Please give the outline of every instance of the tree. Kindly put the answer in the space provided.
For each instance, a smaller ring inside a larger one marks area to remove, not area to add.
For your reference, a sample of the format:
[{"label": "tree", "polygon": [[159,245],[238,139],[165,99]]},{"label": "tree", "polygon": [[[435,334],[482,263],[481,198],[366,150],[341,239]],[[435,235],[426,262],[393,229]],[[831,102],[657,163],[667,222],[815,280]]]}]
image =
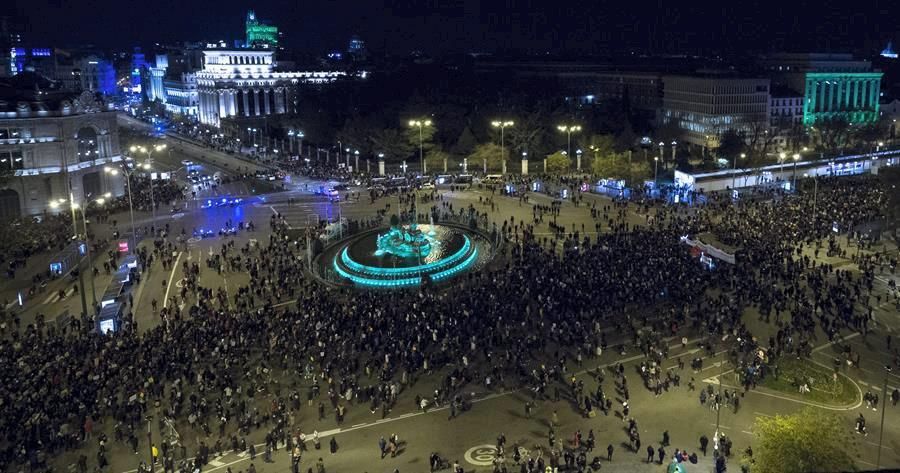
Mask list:
[{"label": "tree", "polygon": [[769,417],[757,417],[753,430],[757,442],[753,446],[753,456],[743,458],[754,473],[803,473],[813,471],[850,471],[855,468],[850,451],[850,437],[848,433],[851,429],[841,417],[833,413],[807,407],[792,415]]},{"label": "tree", "polygon": [[538,112],[533,112],[516,121],[515,125],[505,131],[506,146],[517,152],[527,151],[531,154],[536,154],[546,134],[544,121]]},{"label": "tree", "polygon": [[561,151],[549,155],[546,159],[546,163],[547,173],[552,174],[561,174],[569,171],[571,164],[571,159]]},{"label": "tree", "polygon": [[615,153],[604,157],[599,155],[592,161],[591,168],[593,173],[603,178],[622,179],[628,179],[630,176],[630,170],[628,161],[626,157],[620,154]]},{"label": "tree", "polygon": [[425,159],[427,168],[430,173],[443,172],[445,161],[449,162],[451,155],[438,147],[436,146],[426,152]]},{"label": "tree", "polygon": [[849,122],[843,117],[838,116],[836,117],[827,118],[817,121],[814,127],[818,132],[822,146],[831,151],[838,150],[842,150],[845,144],[850,128]]},{"label": "tree", "polygon": [[376,155],[383,152],[387,161],[398,162],[409,157],[412,154],[413,148],[409,143],[407,139],[401,131],[396,129],[384,129],[374,133],[372,138],[373,146],[373,151]]},{"label": "tree", "polygon": [[[481,167],[486,159],[488,170],[502,170],[501,147],[494,143],[485,143],[477,146],[473,152],[468,157],[469,165]],[[503,156],[508,160],[510,154],[508,148],[503,148]]]},{"label": "tree", "polygon": [[474,150],[477,145],[477,141],[474,134],[469,126],[465,126],[451,151],[458,155],[468,155]]},{"label": "tree", "polygon": [[414,150],[418,159],[420,147],[427,154],[434,145],[434,137],[437,130],[435,125],[433,122],[427,126],[412,126],[406,123],[407,127],[405,133],[409,144]]},{"label": "tree", "polygon": [[720,158],[724,158],[730,161],[737,157],[746,150],[746,144],[743,134],[733,129],[728,129],[722,133],[719,140],[719,146],[717,149],[717,153]]}]

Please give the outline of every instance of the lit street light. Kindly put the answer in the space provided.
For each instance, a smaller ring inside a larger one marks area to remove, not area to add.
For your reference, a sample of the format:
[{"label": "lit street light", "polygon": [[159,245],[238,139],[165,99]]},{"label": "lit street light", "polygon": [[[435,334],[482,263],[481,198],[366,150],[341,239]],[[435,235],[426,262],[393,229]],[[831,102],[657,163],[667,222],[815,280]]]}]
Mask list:
[{"label": "lit street light", "polygon": [[500,137],[501,159],[502,170],[502,174],[506,174],[506,165],[504,149],[504,131],[506,127],[512,127],[515,123],[512,121],[493,121],[491,125],[495,128],[499,128],[501,132]]},{"label": "lit street light", "polygon": [[[432,125],[432,121],[426,119],[426,120],[409,120],[409,126],[418,128],[419,132],[420,150],[420,162],[423,178],[426,173],[426,168],[424,160],[423,145],[423,128],[428,127]],[[404,170],[405,173],[405,167]]]},{"label": "lit street light", "polygon": [[658,184],[657,179],[658,181],[658,167],[659,157],[657,156],[658,157],[654,157],[654,186],[655,188]]},{"label": "lit street light", "polygon": [[797,164],[800,158],[800,154],[799,153],[795,153],[792,157],[794,161],[792,181],[792,189],[795,190],[796,182],[796,170]]},{"label": "lit street light", "polygon": [[[157,144],[151,149],[141,146],[140,147],[132,146],[130,148],[131,153],[140,152],[147,155],[147,161],[139,166],[145,170],[151,170],[152,164],[152,155],[154,151],[161,151],[167,148],[165,144]],[[154,223],[156,219],[155,203],[152,174],[150,177],[150,186],[151,206],[153,219]]]},{"label": "lit street light", "polygon": [[780,168],[779,175],[779,179],[783,179],[784,178],[783,173],[784,162],[786,159],[786,153],[782,152],[779,155]]},{"label": "lit street light", "polygon": [[567,155],[571,155],[571,137],[572,133],[576,133],[581,131],[581,125],[560,125],[556,128],[560,131],[567,134]]},{"label": "lit street light", "polygon": [[[131,177],[134,170],[130,170],[123,161],[121,164],[121,169],[126,178],[126,182],[128,194],[131,229],[131,241],[129,245],[129,250],[132,255],[136,255],[136,233],[134,221],[132,189],[131,182]],[[118,174],[119,170],[111,167],[104,167],[104,172],[114,176]]]},{"label": "lit street light", "polygon": [[[732,184],[731,186],[732,190],[735,189],[735,185],[736,165],[737,155],[734,156],[733,163]],[[741,152],[740,157],[742,160],[746,158],[746,154]]]}]

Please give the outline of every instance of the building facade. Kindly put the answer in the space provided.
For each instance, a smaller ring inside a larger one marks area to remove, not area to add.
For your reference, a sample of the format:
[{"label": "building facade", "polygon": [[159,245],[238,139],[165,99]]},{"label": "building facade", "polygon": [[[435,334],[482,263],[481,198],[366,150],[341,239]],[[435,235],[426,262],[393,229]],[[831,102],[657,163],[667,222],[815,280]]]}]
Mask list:
[{"label": "building facade", "polygon": [[257,18],[254,10],[249,10],[247,14],[245,26],[246,38],[245,46],[249,48],[260,48],[273,49],[277,47],[278,43],[278,28],[261,22]]},{"label": "building facade", "polygon": [[77,94],[66,92],[48,92],[36,93],[26,90],[18,90],[0,83],[0,164],[13,174],[0,187],[0,221],[28,215],[40,215],[51,211],[50,202],[59,199],[69,199],[70,195],[80,204],[89,198],[96,198],[108,192],[119,197],[124,193],[124,182],[120,174],[115,176],[104,173],[104,167],[122,161],[115,111],[108,110],[95,93],[88,91]]},{"label": "building facade", "polygon": [[295,100],[297,87],[303,84],[326,84],[346,75],[341,71],[291,72],[275,72],[274,51],[246,49],[248,50],[204,50],[204,68],[197,73],[198,103],[198,117],[201,123],[218,128],[222,119],[230,117],[254,117],[294,113],[297,106]]},{"label": "building facade", "polygon": [[851,123],[870,123],[878,120],[880,83],[883,73],[872,69],[871,62],[854,58],[849,54],[830,54],[818,53],[800,54],[786,53],[773,55],[761,60],[761,64],[771,73],[775,82],[802,93],[805,99],[803,124],[810,125],[825,119],[841,118]]},{"label": "building facade", "polygon": [[164,86],[166,97],[165,107],[167,112],[196,118],[198,114],[199,97],[197,83],[197,77],[196,73],[182,73],[179,78],[164,79]]},{"label": "building facade", "polygon": [[663,77],[663,102],[658,122],[662,125],[671,124],[682,130],[684,139],[688,143],[704,147],[713,148],[718,146],[719,137],[729,129],[750,134],[760,127],[768,128],[770,116],[770,81],[766,78],[749,78],[718,74],[707,74],[703,75],[675,75]]}]

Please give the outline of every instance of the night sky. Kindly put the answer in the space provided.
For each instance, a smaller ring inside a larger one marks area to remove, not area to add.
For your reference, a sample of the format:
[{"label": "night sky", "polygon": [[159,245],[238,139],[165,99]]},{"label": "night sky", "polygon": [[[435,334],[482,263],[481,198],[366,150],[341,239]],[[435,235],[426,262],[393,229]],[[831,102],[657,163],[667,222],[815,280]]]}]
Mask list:
[{"label": "night sky", "polygon": [[255,8],[258,17],[277,25],[285,34],[285,45],[303,52],[344,49],[351,34],[359,34],[373,51],[404,54],[416,49],[432,54],[480,51],[485,52],[598,54],[624,52],[637,48],[662,53],[731,53],[785,50],[868,52],[882,47],[890,38],[899,46],[898,22],[900,3],[896,0],[822,0],[818,1],[702,0],[688,2],[667,0],[591,1],[569,0],[425,0],[346,1],[311,0],[298,2],[267,0],[246,1],[222,0],[214,2],[187,0],[118,1],[106,0],[12,0],[15,22],[22,25],[23,39],[35,45],[60,46],[93,43],[100,47],[117,48],[185,40],[240,39],[243,35],[243,19],[247,8]]}]

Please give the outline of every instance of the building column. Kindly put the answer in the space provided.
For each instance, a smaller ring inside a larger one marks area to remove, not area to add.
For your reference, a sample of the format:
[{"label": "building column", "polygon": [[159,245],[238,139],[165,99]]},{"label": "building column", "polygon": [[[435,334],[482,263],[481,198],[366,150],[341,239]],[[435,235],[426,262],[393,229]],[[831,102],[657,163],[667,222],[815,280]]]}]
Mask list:
[{"label": "building column", "polygon": [[228,92],[228,116],[236,116],[236,102],[235,97],[236,91],[233,89],[229,89]]},{"label": "building column", "polygon": [[819,91],[819,98],[817,102],[817,112],[821,112],[825,110],[826,102],[827,84],[824,83],[824,81],[819,81],[818,89]]},{"label": "building column", "polygon": [[271,112],[270,99],[270,90],[269,88],[265,88],[264,90],[263,88],[264,105],[265,115],[269,115],[273,112]]},{"label": "building column", "polygon": [[877,100],[877,87],[875,87],[875,81],[873,80],[868,81],[868,92],[866,98],[866,105],[864,108],[867,110],[874,108],[874,104]]},{"label": "building column", "polygon": [[815,108],[816,102],[816,81],[814,80],[807,79],[806,84],[806,104],[805,109],[809,112],[813,112]]},{"label": "building column", "polygon": [[247,90],[245,89],[241,89],[241,99],[243,107],[243,113],[242,115],[246,117],[250,115],[250,111],[249,107]]},{"label": "building column", "polygon": [[274,89],[275,98],[276,114],[282,114],[286,113],[285,110],[284,96],[282,88],[278,88]]},{"label": "building column", "polygon": [[218,90],[216,94],[217,108],[218,113],[217,114],[220,119],[226,115],[226,91],[222,90]]},{"label": "building column", "polygon": [[854,82],[853,107],[854,109],[858,109],[860,104],[860,100],[862,91],[863,83],[862,81],[855,80]]},{"label": "building column", "polygon": [[260,107],[258,91],[257,89],[254,89],[250,92],[253,96],[254,107],[254,111],[253,115],[255,116],[259,116],[260,114]]}]

